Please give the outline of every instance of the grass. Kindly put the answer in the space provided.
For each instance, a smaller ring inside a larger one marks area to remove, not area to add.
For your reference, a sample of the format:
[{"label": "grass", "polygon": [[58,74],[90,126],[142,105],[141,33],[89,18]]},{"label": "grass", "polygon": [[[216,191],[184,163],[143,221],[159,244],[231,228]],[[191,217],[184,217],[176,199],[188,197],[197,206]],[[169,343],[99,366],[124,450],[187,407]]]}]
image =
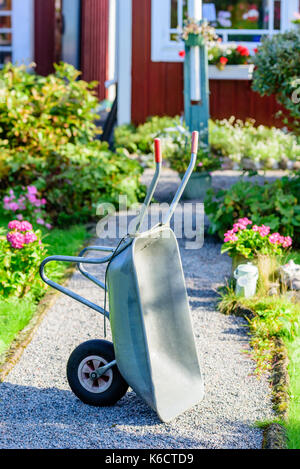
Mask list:
[{"label": "grass", "polygon": [[289,357],[289,366],[288,370],[290,379],[290,391],[289,414],[286,424],[288,443],[288,449],[300,449],[300,332],[293,341],[289,341],[286,343]]},{"label": "grass", "polygon": [[[46,290],[44,282],[40,281],[29,292],[25,297],[17,299],[11,298],[4,300],[0,300],[0,356],[6,351],[19,332],[27,325],[37,309],[37,305],[39,301],[45,293]],[[43,240],[46,245],[48,255],[60,254],[63,255],[74,255],[78,254],[88,236],[85,226],[81,225],[75,225],[65,229],[61,229],[55,228],[50,231],[43,230]],[[70,266],[69,264],[57,263],[51,263],[47,268],[47,274],[52,279],[56,281],[62,280]],[[2,216],[0,219],[0,226],[7,227],[8,219]]]},{"label": "grass", "polygon": [[[232,285],[228,285],[221,294],[221,299],[219,303],[219,310],[224,313],[229,314],[239,311],[242,313],[248,312],[249,331],[251,336],[250,342],[252,347],[252,356],[256,360],[258,373],[271,369],[274,355],[276,351],[276,340],[281,339],[286,348],[289,360],[289,365],[288,370],[290,381],[289,390],[288,417],[284,422],[280,421],[285,425],[287,433],[288,449],[300,449],[300,308],[299,303],[295,303],[283,294],[279,296],[268,296],[264,292],[260,291],[258,296],[248,299],[236,296]],[[300,251],[291,251],[281,263],[285,263],[292,259],[296,263],[300,264]],[[281,410],[280,402],[276,410]],[[272,423],[279,422],[276,418]],[[281,406],[288,405],[282,402]],[[262,426],[266,425],[262,422]]]}]

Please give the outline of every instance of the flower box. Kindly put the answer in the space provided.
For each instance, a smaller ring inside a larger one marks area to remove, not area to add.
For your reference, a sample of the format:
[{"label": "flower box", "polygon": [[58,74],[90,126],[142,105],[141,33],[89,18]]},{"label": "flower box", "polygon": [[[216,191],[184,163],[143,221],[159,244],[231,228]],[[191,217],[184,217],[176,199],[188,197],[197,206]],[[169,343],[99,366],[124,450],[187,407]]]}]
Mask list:
[{"label": "flower box", "polygon": [[209,79],[232,80],[248,80],[252,79],[252,77],[254,66],[253,64],[249,64],[245,65],[226,65],[224,70],[219,70],[217,66],[213,65],[209,65],[208,69],[209,71]]}]

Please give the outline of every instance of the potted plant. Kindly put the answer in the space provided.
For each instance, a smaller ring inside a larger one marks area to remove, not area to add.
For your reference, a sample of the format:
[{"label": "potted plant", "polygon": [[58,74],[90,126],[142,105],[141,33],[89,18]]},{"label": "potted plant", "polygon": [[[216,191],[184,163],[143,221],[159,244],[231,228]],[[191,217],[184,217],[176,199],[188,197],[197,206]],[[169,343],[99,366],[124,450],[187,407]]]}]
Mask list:
[{"label": "potted plant", "polygon": [[227,231],[224,235],[224,243],[221,249],[222,253],[227,252],[232,258],[232,274],[240,264],[250,262],[257,264],[259,271],[262,283],[267,286],[269,274],[274,273],[274,259],[282,255],[285,249],[289,248],[292,244],[292,240],[290,236],[283,236],[278,233],[270,233],[270,227],[263,225],[253,225],[252,221],[246,217],[239,219],[233,225],[232,229]]},{"label": "potted plant", "polygon": [[[221,167],[220,159],[216,156],[211,154],[207,145],[200,143],[197,155],[196,165],[184,191],[183,196],[186,199],[199,199],[204,200],[207,191],[211,186],[211,176],[210,171],[218,169]],[[182,179],[190,162],[190,155],[191,149],[189,145],[185,144],[177,147],[169,158],[171,168],[177,171]]]},{"label": "potted plant", "polygon": [[181,37],[184,42],[186,46],[190,47],[199,46],[204,44],[208,44],[212,43],[218,39],[215,29],[211,26],[209,24],[207,20],[203,20],[197,21],[192,18],[188,18],[188,19],[184,21],[184,26],[182,32]]}]

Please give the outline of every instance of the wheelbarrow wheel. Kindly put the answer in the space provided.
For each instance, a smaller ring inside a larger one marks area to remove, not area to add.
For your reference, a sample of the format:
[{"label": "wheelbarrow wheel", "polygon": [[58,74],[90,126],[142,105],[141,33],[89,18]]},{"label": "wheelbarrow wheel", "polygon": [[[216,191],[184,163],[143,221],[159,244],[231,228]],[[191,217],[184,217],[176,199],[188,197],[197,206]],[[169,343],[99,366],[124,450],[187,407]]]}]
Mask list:
[{"label": "wheelbarrow wheel", "polygon": [[75,395],[84,403],[95,406],[110,406],[115,404],[127,391],[128,385],[121,375],[116,365],[107,370],[102,376],[97,379],[91,379],[90,374],[98,368],[103,366],[115,359],[114,348],[111,342],[104,340],[89,340],[79,345],[72,353],[69,358],[67,365],[67,378],[70,386]]}]

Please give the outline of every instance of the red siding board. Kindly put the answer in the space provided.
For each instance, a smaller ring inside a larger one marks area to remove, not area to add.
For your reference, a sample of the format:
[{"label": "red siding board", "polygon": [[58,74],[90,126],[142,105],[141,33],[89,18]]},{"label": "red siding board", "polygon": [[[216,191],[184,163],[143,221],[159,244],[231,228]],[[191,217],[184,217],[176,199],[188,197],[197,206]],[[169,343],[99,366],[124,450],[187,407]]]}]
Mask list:
[{"label": "red siding board", "polygon": [[82,78],[87,81],[98,81],[97,92],[100,100],[105,99],[107,95],[104,83],[107,79],[108,61],[108,33],[109,11],[109,0],[84,0],[82,3],[81,28],[81,62]]},{"label": "red siding board", "polygon": [[178,63],[171,63],[151,62],[151,0],[133,0],[132,3],[132,121],[136,123],[143,122],[149,115],[171,115],[178,114],[183,107],[183,96],[182,64]]},{"label": "red siding board", "polygon": [[[151,62],[151,0],[132,0],[132,121],[136,124],[144,122],[147,117],[153,115],[174,115],[183,113],[183,67],[181,63],[175,63]],[[227,118],[233,115],[240,119],[244,120],[249,117],[254,118],[258,124],[273,125],[280,126],[280,121],[273,116],[280,108],[273,96],[263,98],[251,90],[251,82],[247,80],[210,80],[210,113],[213,118]]]},{"label": "red siding board", "polygon": [[53,64],[55,61],[55,0],[35,0],[34,7],[35,26],[34,29],[34,54],[37,74],[46,75],[53,71]]}]

